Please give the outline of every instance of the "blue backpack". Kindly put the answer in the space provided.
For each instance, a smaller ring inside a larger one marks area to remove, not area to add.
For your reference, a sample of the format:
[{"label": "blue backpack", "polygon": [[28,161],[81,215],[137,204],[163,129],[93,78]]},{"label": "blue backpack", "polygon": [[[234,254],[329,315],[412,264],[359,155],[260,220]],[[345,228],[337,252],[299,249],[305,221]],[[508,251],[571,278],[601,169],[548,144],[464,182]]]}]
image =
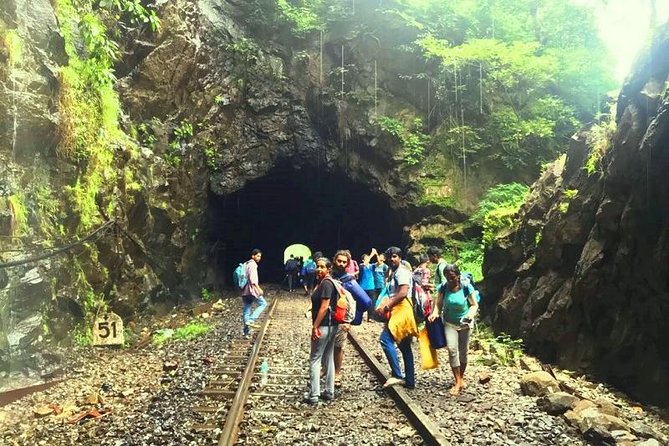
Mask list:
[{"label": "blue backpack", "polygon": [[304,265],[304,269],[306,274],[311,274],[315,273],[316,269],[316,264],[313,260],[309,259]]},{"label": "blue backpack", "polygon": [[461,286],[463,289],[466,298],[469,294],[468,284],[476,291],[475,295],[477,304],[480,303],[481,297],[480,292],[477,287],[472,273],[470,272],[462,272],[460,278]]},{"label": "blue backpack", "polygon": [[244,288],[248,282],[248,278],[246,270],[246,262],[239,264],[235,269],[233,273],[233,283],[240,289]]}]

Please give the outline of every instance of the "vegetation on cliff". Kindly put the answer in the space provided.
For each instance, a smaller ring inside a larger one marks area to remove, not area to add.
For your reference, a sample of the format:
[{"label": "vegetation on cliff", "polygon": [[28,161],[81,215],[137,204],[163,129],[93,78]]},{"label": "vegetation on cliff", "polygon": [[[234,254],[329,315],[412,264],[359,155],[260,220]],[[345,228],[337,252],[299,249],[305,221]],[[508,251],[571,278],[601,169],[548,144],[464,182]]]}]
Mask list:
[{"label": "vegetation on cliff", "polygon": [[551,161],[566,150],[566,140],[581,124],[590,120],[601,111],[600,105],[613,85],[608,56],[597,34],[593,10],[566,2],[517,0],[447,2],[440,0],[415,1],[403,0],[387,1],[370,8],[347,1],[325,2],[321,0],[254,0],[249,2],[248,10],[263,10],[262,20],[256,14],[256,22],[278,33],[288,25],[296,37],[315,37],[313,31],[324,31],[329,42],[349,40],[351,35],[374,39],[385,48],[386,43],[380,40],[379,21],[391,22],[408,37],[394,44],[393,51],[422,59],[425,71],[402,75],[407,82],[421,79],[431,100],[420,105],[424,130],[434,137],[429,145],[431,150],[473,164],[489,162],[499,163],[509,170],[528,169],[536,173],[542,163]]}]

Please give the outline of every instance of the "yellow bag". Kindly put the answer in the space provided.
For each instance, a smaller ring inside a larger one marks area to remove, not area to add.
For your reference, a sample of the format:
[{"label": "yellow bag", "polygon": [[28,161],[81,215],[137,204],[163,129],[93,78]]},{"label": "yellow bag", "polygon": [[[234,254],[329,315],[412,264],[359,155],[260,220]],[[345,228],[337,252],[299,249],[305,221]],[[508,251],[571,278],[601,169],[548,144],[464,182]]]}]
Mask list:
[{"label": "yellow bag", "polygon": [[400,303],[391,308],[391,314],[388,323],[388,328],[396,342],[398,343],[408,336],[417,336],[418,332],[411,303],[408,299],[403,299]]},{"label": "yellow bag", "polygon": [[438,359],[437,352],[431,345],[427,330],[428,329],[424,328],[420,332],[418,336],[419,346],[420,347],[421,365],[422,369],[426,370],[435,369],[438,365]]}]

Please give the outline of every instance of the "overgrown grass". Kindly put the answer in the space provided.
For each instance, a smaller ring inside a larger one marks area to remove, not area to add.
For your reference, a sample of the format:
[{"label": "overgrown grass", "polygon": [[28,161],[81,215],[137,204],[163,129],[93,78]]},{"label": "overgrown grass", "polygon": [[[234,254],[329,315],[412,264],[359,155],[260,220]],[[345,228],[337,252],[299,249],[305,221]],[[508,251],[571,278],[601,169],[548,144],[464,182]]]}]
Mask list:
[{"label": "overgrown grass", "polygon": [[175,330],[171,329],[160,329],[154,334],[153,339],[154,344],[161,345],[169,341],[190,340],[194,339],[208,332],[211,328],[211,326],[201,321],[191,321],[186,325]]}]

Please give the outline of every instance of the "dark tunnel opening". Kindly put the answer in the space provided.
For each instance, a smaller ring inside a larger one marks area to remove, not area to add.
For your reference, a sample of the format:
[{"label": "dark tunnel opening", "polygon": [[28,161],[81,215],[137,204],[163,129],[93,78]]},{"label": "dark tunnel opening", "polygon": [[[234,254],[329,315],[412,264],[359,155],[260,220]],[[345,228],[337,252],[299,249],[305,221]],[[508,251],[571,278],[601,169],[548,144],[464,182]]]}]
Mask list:
[{"label": "dark tunnel opening", "polygon": [[260,282],[280,283],[284,279],[283,254],[286,247],[294,243],[303,243],[310,247],[313,252],[320,251],[330,258],[337,249],[349,249],[357,261],[363,253],[375,247],[380,250],[392,245],[405,246],[402,220],[398,212],[393,210],[387,201],[361,184],[352,182],[342,173],[330,173],[297,171],[289,168],[274,168],[265,176],[247,183],[244,188],[227,196],[209,195],[207,236],[210,247],[211,264],[214,268],[216,285],[230,285],[232,272],[238,263],[248,260],[252,249],[259,248],[263,253],[263,258],[259,266]]}]

